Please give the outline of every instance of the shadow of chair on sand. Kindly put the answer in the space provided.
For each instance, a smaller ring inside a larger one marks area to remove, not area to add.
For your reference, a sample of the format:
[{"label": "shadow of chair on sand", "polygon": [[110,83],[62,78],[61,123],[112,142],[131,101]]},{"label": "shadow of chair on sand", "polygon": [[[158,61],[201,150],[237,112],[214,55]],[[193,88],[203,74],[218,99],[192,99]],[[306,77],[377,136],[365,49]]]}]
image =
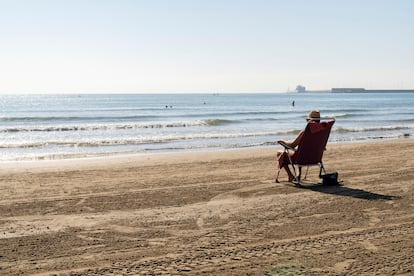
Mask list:
[{"label": "shadow of chair on sand", "polygon": [[368,200],[395,200],[401,198],[397,196],[386,195],[375,193],[359,189],[352,188],[341,185],[332,186],[328,186],[317,183],[318,184],[301,185],[301,188],[306,189],[317,192],[341,196],[346,196],[351,197]]}]

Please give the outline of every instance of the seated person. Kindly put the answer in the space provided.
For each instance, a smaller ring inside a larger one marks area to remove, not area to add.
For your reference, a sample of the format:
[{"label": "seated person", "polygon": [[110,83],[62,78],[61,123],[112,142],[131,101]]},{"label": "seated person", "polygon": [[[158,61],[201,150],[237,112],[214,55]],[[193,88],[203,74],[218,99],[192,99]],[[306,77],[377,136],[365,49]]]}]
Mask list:
[{"label": "seated person", "polygon": [[[290,164],[289,159],[286,152],[284,151],[278,151],[277,155],[278,159],[279,168],[284,168],[286,171],[288,175],[288,181],[291,182],[295,179],[294,175],[293,175],[288,166]],[[289,142],[282,140],[278,140],[278,143],[281,142],[292,148],[296,148],[300,143],[304,133],[303,129],[293,141]],[[314,110],[310,111],[306,119],[309,123],[309,121],[320,122],[320,112],[317,110]],[[295,158],[295,153],[293,152],[289,152],[290,157],[293,161]],[[299,170],[299,175],[301,175],[301,173]],[[298,169],[301,170],[301,167]]]}]

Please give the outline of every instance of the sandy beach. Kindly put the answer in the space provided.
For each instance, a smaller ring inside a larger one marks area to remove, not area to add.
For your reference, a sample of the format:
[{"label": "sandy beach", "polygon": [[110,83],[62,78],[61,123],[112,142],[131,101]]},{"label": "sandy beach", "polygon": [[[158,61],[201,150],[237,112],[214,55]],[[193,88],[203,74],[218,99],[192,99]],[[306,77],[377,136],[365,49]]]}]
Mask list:
[{"label": "sandy beach", "polygon": [[281,174],[281,183],[275,183],[277,147],[256,149],[128,156],[74,160],[3,163],[0,170],[0,275],[200,275],[324,275],[414,275],[414,139],[404,139],[393,141],[346,144],[329,144],[324,157],[325,168],[329,171],[338,171],[343,182],[342,186],[329,187],[319,185],[318,168],[311,168],[304,188],[298,188],[286,181],[286,174]]}]

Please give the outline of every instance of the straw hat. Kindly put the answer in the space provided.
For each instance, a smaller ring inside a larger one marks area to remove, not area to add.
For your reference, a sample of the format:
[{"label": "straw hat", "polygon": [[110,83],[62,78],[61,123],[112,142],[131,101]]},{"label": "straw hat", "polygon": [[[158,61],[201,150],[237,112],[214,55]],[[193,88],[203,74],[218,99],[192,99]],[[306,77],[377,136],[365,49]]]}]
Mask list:
[{"label": "straw hat", "polygon": [[318,110],[313,110],[311,111],[310,111],[307,117],[308,120],[320,120],[320,111]]}]

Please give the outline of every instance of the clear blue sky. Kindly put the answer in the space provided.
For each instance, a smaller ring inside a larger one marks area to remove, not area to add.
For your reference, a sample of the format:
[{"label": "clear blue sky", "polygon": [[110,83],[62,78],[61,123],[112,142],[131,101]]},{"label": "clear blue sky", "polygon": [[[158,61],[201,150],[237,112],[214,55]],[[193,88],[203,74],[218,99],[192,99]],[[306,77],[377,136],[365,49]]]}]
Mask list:
[{"label": "clear blue sky", "polygon": [[327,89],[334,87],[393,88],[402,89],[414,88],[414,1],[404,0],[192,0],[0,0],[0,93],[27,93],[166,92],[272,92],[292,90],[300,83],[310,90]]}]

